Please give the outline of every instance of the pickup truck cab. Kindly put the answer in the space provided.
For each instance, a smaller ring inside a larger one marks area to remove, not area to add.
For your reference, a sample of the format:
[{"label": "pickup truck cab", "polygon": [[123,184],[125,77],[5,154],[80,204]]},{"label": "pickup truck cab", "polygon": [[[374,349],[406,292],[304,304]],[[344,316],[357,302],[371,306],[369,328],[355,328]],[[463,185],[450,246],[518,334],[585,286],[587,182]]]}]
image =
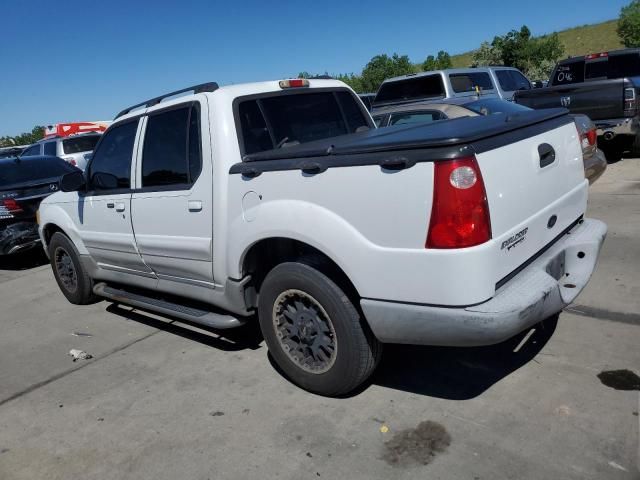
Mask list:
[{"label": "pickup truck cab", "polygon": [[550,108],[562,106],[574,113],[587,115],[597,125],[599,147],[604,150],[609,160],[618,160],[626,151],[636,155],[640,153],[640,49],[625,49],[616,51],[598,53],[565,59],[558,63],[551,75],[548,87],[519,92],[514,97],[516,102],[532,108]]},{"label": "pickup truck cab", "polygon": [[375,370],[384,342],[458,346],[485,345],[500,342],[556,313],[573,300],[587,282],[595,266],[607,227],[601,222],[584,218],[588,188],[583,169],[580,139],[574,123],[564,110],[538,111],[375,129],[370,116],[353,91],[340,81],[297,79],[218,87],[214,82],[158,97],[124,110],[103,135],[85,172],[63,177],[60,191],[41,203],[39,232],[50,257],[55,279],[69,302],[83,305],[101,297],[220,329],[236,327],[257,318],[272,357],[292,381],[306,389],[326,395],[342,395],[356,388]]},{"label": "pickup truck cab", "polygon": [[410,74],[387,79],[381,85],[373,101],[372,106],[374,114],[378,109],[394,105],[412,103],[422,103],[449,99],[471,97],[480,95],[490,97],[496,97],[508,100],[512,99],[515,91],[532,89],[531,83],[518,69],[510,67],[481,67],[477,68],[448,69]]}]

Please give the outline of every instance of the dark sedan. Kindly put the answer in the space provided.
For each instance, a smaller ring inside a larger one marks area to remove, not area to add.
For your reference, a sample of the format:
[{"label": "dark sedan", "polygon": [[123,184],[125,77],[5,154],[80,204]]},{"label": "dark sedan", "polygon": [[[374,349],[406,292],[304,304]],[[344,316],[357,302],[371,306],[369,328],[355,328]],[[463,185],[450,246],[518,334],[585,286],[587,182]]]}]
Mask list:
[{"label": "dark sedan", "polygon": [[43,156],[21,158],[17,157],[0,159],[0,255],[7,255],[26,250],[40,244],[36,217],[36,213],[42,200],[59,189],[59,180],[64,174],[80,170],[57,157]]}]

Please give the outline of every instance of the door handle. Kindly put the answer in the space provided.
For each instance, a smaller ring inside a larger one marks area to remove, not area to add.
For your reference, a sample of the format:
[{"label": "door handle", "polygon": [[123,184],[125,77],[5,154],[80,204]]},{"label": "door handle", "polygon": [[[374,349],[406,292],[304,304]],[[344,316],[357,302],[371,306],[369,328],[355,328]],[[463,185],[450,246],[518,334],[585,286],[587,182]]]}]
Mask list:
[{"label": "door handle", "polygon": [[550,144],[544,143],[538,146],[539,160],[540,169],[552,164],[556,158],[556,154],[554,149]]},{"label": "door handle", "polygon": [[114,207],[114,203],[107,203],[107,208],[113,209]]},{"label": "door handle", "polygon": [[203,205],[202,206],[202,201],[196,200],[189,200],[188,203],[188,210],[191,212],[198,212],[202,211]]},{"label": "door handle", "polygon": [[125,204],[123,203],[117,203],[116,206],[116,210],[117,212],[121,212],[125,211]]}]

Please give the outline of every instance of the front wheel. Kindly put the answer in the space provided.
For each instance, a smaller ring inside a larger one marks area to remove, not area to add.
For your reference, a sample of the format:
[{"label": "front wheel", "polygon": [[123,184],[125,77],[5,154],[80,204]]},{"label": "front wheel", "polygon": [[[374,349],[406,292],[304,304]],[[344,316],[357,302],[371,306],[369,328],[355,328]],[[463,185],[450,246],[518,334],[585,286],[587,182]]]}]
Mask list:
[{"label": "front wheel", "polygon": [[325,396],[337,396],[347,394],[363,383],[373,372],[380,358],[381,345],[370,331],[351,301],[341,288],[325,274],[307,264],[290,262],[279,265],[269,272],[261,286],[259,298],[259,318],[261,329],[270,352],[276,363],[293,382],[305,389]]},{"label": "front wheel", "polygon": [[92,293],[93,281],[83,267],[80,261],[80,257],[75,247],[69,238],[60,232],[55,232],[49,243],[49,255],[54,276],[60,289],[69,302],[79,305],[88,304],[96,302],[99,298]]}]

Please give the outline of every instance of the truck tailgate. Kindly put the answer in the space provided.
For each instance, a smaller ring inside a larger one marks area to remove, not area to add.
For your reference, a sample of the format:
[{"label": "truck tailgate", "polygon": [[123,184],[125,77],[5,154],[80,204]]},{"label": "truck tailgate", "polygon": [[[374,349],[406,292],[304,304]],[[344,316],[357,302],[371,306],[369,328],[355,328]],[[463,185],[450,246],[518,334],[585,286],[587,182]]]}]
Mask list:
[{"label": "truck tailgate", "polygon": [[581,149],[576,128],[572,122],[520,141],[476,154],[485,184],[491,220],[492,236],[494,240],[496,282],[519,267],[550,243],[567,228],[575,222],[585,210],[587,197],[587,184],[584,173]]},{"label": "truck tailgate", "polygon": [[588,115],[593,120],[609,119],[623,117],[623,100],[624,78],[614,80],[605,80],[588,82],[516,92],[514,98],[517,103],[536,109],[552,108],[562,106],[568,108],[572,113]]}]

